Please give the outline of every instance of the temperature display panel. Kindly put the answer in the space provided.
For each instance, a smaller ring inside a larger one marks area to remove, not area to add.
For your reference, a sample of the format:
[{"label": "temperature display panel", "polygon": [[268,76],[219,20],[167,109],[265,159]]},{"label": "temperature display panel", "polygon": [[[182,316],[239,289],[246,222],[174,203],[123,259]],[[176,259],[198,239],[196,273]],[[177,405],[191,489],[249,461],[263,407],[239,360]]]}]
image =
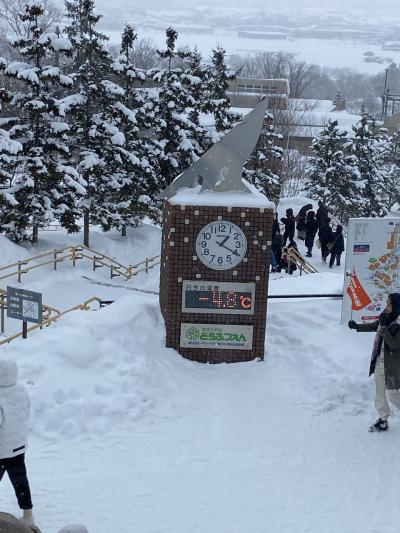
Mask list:
[{"label": "temperature display panel", "polygon": [[255,286],[254,283],[209,282],[205,281],[197,282],[193,281],[183,281],[182,300],[182,311],[189,313],[212,313],[235,314],[241,314],[254,315]]}]

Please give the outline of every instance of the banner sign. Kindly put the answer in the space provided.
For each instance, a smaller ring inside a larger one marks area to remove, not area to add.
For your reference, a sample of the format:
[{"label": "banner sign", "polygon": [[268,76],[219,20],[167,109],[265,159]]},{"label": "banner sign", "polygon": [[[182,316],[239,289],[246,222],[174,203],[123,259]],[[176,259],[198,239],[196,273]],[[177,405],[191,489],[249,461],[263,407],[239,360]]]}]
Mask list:
[{"label": "banner sign", "polygon": [[202,313],[245,314],[254,315],[255,283],[245,283],[223,282],[216,281],[212,282],[204,281],[188,281],[184,280],[182,294],[182,311],[188,313]]},{"label": "banner sign", "polygon": [[350,219],[348,229],[343,302],[342,309],[342,323],[352,320],[363,323],[376,320],[385,307],[387,296],[393,292],[400,292],[400,218],[362,218],[358,219]]},{"label": "banner sign", "polygon": [[9,286],[7,288],[7,317],[18,319],[27,322],[31,322],[41,324],[42,322],[42,294],[35,292]]},{"label": "banner sign", "polygon": [[253,326],[233,325],[192,324],[188,323],[183,323],[181,326],[181,331],[180,346],[187,348],[209,348],[218,349],[241,350],[251,350],[253,338]]}]

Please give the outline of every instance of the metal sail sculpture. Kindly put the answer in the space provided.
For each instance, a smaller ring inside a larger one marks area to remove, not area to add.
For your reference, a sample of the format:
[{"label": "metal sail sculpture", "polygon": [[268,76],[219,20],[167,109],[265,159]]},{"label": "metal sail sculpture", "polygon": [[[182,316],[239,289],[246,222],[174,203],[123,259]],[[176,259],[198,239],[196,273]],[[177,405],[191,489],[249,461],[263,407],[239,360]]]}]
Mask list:
[{"label": "metal sail sculpture", "polygon": [[175,195],[179,189],[185,187],[192,188],[201,185],[201,190],[213,190],[217,192],[229,192],[236,191],[249,192],[242,181],[243,166],[249,158],[258,141],[268,104],[268,98],[263,98],[250,113],[219,141],[214,145],[187,170],[180,175],[160,194],[160,198],[168,199]]}]

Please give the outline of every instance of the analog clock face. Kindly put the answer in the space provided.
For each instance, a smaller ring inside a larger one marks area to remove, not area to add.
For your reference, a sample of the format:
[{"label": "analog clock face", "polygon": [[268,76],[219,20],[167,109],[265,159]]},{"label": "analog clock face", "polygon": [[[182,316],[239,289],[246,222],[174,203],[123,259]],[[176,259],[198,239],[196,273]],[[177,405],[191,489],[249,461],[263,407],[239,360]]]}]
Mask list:
[{"label": "analog clock face", "polygon": [[205,226],[199,233],[196,240],[196,252],[200,260],[208,267],[217,270],[227,270],[236,266],[241,262],[245,255],[247,248],[247,240],[242,230],[235,223],[224,221],[215,221]]}]

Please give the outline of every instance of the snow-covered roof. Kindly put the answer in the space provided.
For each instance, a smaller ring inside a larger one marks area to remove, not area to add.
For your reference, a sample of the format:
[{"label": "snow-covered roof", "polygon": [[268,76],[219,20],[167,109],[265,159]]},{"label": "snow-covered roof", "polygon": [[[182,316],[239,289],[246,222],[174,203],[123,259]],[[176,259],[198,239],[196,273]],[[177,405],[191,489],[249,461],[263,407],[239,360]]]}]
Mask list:
[{"label": "snow-covered roof", "polygon": [[[316,137],[329,120],[336,120],[340,131],[345,131],[349,133],[353,133],[352,126],[358,123],[361,118],[360,115],[350,113],[346,110],[338,111],[334,111],[334,105],[331,100],[293,99],[289,99],[289,105],[293,102],[294,109],[289,110],[290,115],[290,135],[302,137]],[[230,110],[245,117],[251,110],[251,108],[232,107]],[[278,111],[284,116],[285,111]],[[289,126],[284,126],[287,130]],[[302,107],[309,110],[303,110]],[[277,128],[279,132],[279,124]]]},{"label": "snow-covered roof", "polygon": [[207,190],[201,191],[201,186],[190,188],[186,187],[180,189],[174,196],[169,199],[170,203],[176,205],[216,206],[228,207],[261,208],[275,209],[275,205],[267,199],[265,195],[260,192],[251,184],[246,180],[241,180],[248,190],[247,192],[242,191],[226,192],[218,192],[211,190]]},{"label": "snow-covered roof", "polygon": [[304,105],[309,107],[311,111],[294,111],[295,116],[298,115],[298,121],[302,124],[306,123],[317,127],[299,126],[296,131],[291,133],[292,135],[307,136],[311,136],[315,137],[321,130],[324,125],[330,120],[336,120],[338,123],[339,130],[352,133],[352,126],[358,123],[361,118],[360,115],[350,113],[346,110],[334,111],[334,105],[331,100],[308,100],[296,99],[295,101],[298,106]]}]

